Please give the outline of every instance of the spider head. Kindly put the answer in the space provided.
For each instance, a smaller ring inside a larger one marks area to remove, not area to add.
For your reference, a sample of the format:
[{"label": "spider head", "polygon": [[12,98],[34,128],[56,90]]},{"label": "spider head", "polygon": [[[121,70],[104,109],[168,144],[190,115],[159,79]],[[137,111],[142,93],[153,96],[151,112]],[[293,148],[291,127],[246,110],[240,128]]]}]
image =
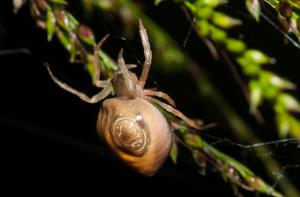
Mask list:
[{"label": "spider head", "polygon": [[143,96],[143,90],[139,84],[139,81],[136,75],[136,74],[133,73],[129,71],[127,76],[126,77],[120,72],[116,72],[111,80],[114,91],[116,96],[118,97],[127,96],[125,97],[142,98]]}]

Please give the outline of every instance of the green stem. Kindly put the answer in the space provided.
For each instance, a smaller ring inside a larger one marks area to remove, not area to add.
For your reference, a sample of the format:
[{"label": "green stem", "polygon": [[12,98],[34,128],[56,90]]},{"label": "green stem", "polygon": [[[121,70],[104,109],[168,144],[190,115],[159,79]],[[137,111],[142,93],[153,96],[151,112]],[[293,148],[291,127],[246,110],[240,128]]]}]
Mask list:
[{"label": "green stem", "polygon": [[[201,72],[199,68],[193,64],[189,64],[189,70],[192,75],[200,93],[206,100],[211,101],[216,108],[223,116],[227,121],[230,127],[232,132],[236,138],[243,142],[252,143],[256,143],[260,142],[259,138],[254,134],[255,132],[240,118],[218,92],[203,72]],[[275,181],[278,181],[276,175],[275,177],[274,172],[280,172],[283,174],[283,178],[278,182],[281,188],[287,196],[292,197],[296,197],[300,196],[300,194],[287,177],[283,172],[279,164],[271,157],[260,157],[261,161],[264,165],[266,170],[271,178]],[[266,146],[262,146],[254,149],[257,155],[266,154],[272,151]]]}]

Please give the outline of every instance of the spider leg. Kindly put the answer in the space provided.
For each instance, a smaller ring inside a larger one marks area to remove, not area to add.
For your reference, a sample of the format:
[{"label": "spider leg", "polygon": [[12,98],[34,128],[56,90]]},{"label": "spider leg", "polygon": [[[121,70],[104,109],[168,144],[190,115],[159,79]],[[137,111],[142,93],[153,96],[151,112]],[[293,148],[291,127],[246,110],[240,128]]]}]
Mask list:
[{"label": "spider leg", "polygon": [[157,104],[170,113],[178,117],[184,121],[190,126],[195,129],[199,130],[201,129],[200,125],[199,125],[195,122],[187,117],[182,113],[178,110],[169,105],[158,100],[154,98],[149,96],[145,96],[145,99],[152,103],[156,103]]},{"label": "spider leg", "polygon": [[[135,68],[138,66],[135,64],[126,64],[127,71],[128,70],[130,70]],[[118,71],[115,72],[117,73],[122,73],[120,70]]]},{"label": "spider leg", "polygon": [[144,50],[145,61],[144,62],[142,73],[139,80],[140,82],[141,87],[143,88],[146,82],[150,68],[152,59],[152,53],[151,51],[149,42],[146,30],[143,25],[140,19],[139,18],[139,23],[140,35],[142,43]]},{"label": "spider leg", "polygon": [[93,82],[96,87],[105,87],[107,85],[106,81],[100,80],[100,74],[101,62],[99,60],[99,55],[100,49],[103,44],[107,39],[109,36],[109,34],[108,34],[103,38],[101,39],[99,43],[95,46],[94,50],[93,61],[94,71]]},{"label": "spider leg", "polygon": [[52,80],[60,87],[64,90],[73,94],[77,96],[82,100],[88,103],[94,103],[98,102],[106,97],[113,92],[113,89],[111,83],[106,82],[107,84],[108,85],[104,87],[102,91],[95,95],[91,97],[90,97],[85,94],[74,89],[68,85],[64,83],[55,77],[49,67],[48,65],[47,68],[47,69]]},{"label": "spider leg", "polygon": [[136,68],[138,66],[135,64],[126,64],[126,67],[128,70]]},{"label": "spider leg", "polygon": [[123,49],[121,49],[118,56],[118,64],[120,68],[120,70],[124,78],[126,87],[128,88],[126,89],[132,90],[134,89],[133,85],[130,79],[129,73],[127,67],[123,58]]},{"label": "spider leg", "polygon": [[176,105],[175,106],[175,101],[167,94],[163,92],[159,91],[149,90],[151,89],[145,89],[144,91],[144,95],[147,96],[154,96],[162,98],[168,102],[171,106],[175,107]]},{"label": "spider leg", "polygon": [[182,127],[181,126],[178,122],[171,120],[170,123],[172,130],[178,130]]}]

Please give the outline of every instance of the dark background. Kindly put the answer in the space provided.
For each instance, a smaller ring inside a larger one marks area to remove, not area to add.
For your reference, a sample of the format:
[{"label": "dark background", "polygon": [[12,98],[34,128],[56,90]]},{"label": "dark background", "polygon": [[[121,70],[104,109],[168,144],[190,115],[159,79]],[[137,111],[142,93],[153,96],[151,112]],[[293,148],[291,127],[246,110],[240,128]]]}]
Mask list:
[{"label": "dark background", "polygon": [[[114,157],[98,138],[96,134],[96,119],[101,103],[93,105],[84,103],[76,97],[61,90],[50,79],[43,64],[48,61],[54,68],[56,75],[73,86],[91,95],[96,92],[92,87],[87,74],[80,65],[75,65],[68,63],[69,55],[55,39],[50,44],[46,40],[46,32],[37,28],[29,13],[28,5],[24,7],[17,15],[13,14],[10,1],[0,1],[0,50],[0,82],[0,123],[1,163],[0,178],[4,188],[11,192],[17,191],[44,194],[51,192],[58,194],[62,191],[69,192],[97,192],[99,196],[103,192],[139,195],[145,193],[164,194],[173,194],[182,193],[186,195],[194,193],[203,196],[216,196],[233,195],[230,185],[225,183],[218,174],[209,169],[206,176],[199,175],[188,152],[182,151],[179,157],[179,164],[173,165],[169,159],[161,170],[152,178],[143,177],[129,169]],[[211,79],[234,109],[250,124],[259,131],[258,135],[267,141],[275,139],[272,114],[267,105],[262,111],[267,118],[267,125],[259,127],[248,113],[248,106],[240,90],[227,67],[220,62],[215,62],[202,42],[192,33],[185,49],[195,60],[201,63]],[[220,126],[209,131],[212,135],[229,138],[235,141],[230,132],[222,115],[214,113],[214,106],[207,105],[196,91],[196,87],[188,73],[162,74],[157,67],[151,73],[150,84],[156,82],[160,88],[169,93],[179,104],[179,108],[192,117],[200,117],[206,122],[217,122]],[[258,24],[247,18],[244,14],[240,15],[227,7],[223,9],[245,20],[245,25],[231,34],[239,36],[241,31],[250,48],[258,48],[270,55],[277,58],[278,64],[272,69],[299,85],[299,69],[297,61],[299,54],[299,50],[292,46],[283,44],[282,37],[273,27],[264,21]],[[170,3],[166,3],[154,8],[149,2],[147,13],[157,22],[161,25],[182,45],[189,27],[189,23],[178,8]],[[223,144],[220,148],[224,151],[247,163],[250,168],[268,180],[263,169],[256,158],[250,151],[245,158],[242,150]],[[293,164],[300,161],[292,154],[300,151],[288,145],[277,149],[272,154],[284,164]],[[7,54],[7,49],[17,49],[26,48],[30,53]],[[297,180],[299,170],[293,169],[289,171],[291,180]],[[102,24],[96,17],[94,25],[98,25],[99,35],[103,35],[108,32],[99,30]],[[231,5],[235,8],[241,9],[242,5]],[[116,44],[111,46],[119,49],[120,45]],[[133,55],[127,54],[128,58],[134,59]]]}]

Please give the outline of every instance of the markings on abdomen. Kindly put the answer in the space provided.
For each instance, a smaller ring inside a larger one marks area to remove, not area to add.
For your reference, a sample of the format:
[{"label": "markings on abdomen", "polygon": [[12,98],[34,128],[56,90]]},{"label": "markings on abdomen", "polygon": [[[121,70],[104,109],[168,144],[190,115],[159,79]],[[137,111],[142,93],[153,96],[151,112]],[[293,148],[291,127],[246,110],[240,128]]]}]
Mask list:
[{"label": "markings on abdomen", "polygon": [[137,156],[141,156],[146,152],[148,145],[150,141],[150,137],[149,133],[147,129],[142,127],[141,126],[134,118],[130,117],[119,117],[117,118],[116,118],[111,127],[111,135],[114,142],[118,147],[132,155]]}]

